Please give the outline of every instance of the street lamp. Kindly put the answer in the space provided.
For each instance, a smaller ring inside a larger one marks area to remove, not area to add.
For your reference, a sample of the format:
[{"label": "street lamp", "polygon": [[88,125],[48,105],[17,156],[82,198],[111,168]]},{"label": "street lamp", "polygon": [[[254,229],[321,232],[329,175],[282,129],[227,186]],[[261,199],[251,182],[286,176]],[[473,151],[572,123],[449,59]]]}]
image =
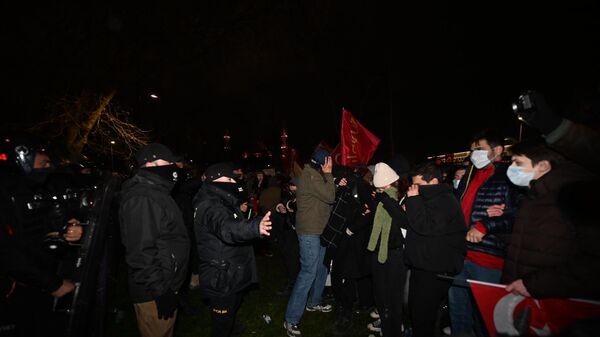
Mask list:
[{"label": "street lamp", "polygon": [[157,100],[159,97],[155,94],[151,93],[153,94],[150,94],[150,98]]},{"label": "street lamp", "polygon": [[114,163],[113,150],[113,146],[116,142],[113,140],[111,140],[110,143],[111,159],[111,171],[114,171]]}]

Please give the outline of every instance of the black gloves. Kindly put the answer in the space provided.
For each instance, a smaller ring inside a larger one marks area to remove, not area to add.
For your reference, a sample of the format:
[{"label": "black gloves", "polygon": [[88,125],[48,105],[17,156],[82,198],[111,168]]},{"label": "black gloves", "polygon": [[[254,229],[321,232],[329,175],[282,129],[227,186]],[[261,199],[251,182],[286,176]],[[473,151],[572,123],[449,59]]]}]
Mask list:
[{"label": "black gloves", "polygon": [[155,300],[157,306],[158,318],[167,320],[173,317],[179,303],[178,295],[173,292],[170,288],[169,290],[163,294],[157,297]]},{"label": "black gloves", "polygon": [[377,192],[375,195],[374,200],[377,202],[382,202],[382,204],[385,200],[390,199],[390,197],[385,191],[383,192]]},{"label": "black gloves", "polygon": [[[525,122],[529,125],[540,130],[545,135],[549,134],[559,126],[562,120],[562,118],[555,113],[548,105],[543,95],[535,91],[529,91],[520,97],[519,102],[521,103],[525,100],[529,100],[528,104],[522,104],[527,108],[523,109],[520,106],[516,114]],[[527,106],[531,104],[531,107]]]}]

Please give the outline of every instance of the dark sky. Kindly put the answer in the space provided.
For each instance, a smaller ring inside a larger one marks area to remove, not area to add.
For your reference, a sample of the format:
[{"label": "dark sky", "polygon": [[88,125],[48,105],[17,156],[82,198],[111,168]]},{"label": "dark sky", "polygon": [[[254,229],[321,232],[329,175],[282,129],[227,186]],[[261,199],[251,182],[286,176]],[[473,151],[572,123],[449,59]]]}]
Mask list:
[{"label": "dark sky", "polygon": [[[273,149],[278,147],[281,128],[287,126],[290,143],[306,153],[323,138],[332,145],[338,144],[341,107],[345,107],[384,141],[379,156],[384,157],[392,148],[413,158],[464,149],[472,132],[489,126],[508,136],[516,136],[518,126],[509,106],[523,88],[541,88],[558,111],[572,111],[572,102],[581,97],[598,96],[600,68],[600,14],[594,1],[571,1],[559,5],[525,2],[434,2],[297,0],[199,1],[189,6],[157,1],[135,4],[124,1],[112,4],[96,2],[92,5],[48,3],[2,6],[5,96],[5,125],[27,125],[43,119],[48,113],[48,101],[64,95],[76,95],[84,91],[102,93],[117,89],[117,101],[131,112],[132,119],[144,128],[153,130],[154,138],[191,155],[211,156],[221,147],[223,131],[230,130],[235,150],[254,149],[261,141]],[[160,95],[160,101],[149,100],[150,92]],[[573,112],[563,112],[575,118],[582,117]]]}]

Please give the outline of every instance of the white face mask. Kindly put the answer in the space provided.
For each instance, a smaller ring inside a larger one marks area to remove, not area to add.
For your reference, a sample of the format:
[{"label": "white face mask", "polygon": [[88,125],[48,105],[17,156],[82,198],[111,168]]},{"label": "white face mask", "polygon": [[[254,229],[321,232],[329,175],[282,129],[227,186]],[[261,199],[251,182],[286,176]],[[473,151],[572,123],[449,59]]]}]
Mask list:
[{"label": "white face mask", "polygon": [[528,187],[530,183],[534,177],[534,172],[524,172],[522,167],[514,165],[510,165],[507,171],[507,175],[510,181],[514,184],[518,186]]},{"label": "white face mask", "polygon": [[454,189],[458,189],[459,183],[460,183],[460,179],[454,179],[453,181],[453,185]]},{"label": "white face mask", "polygon": [[470,159],[471,161],[477,169],[481,169],[481,168],[485,167],[491,163],[491,161],[488,157],[488,151],[484,150],[473,150],[471,154]]}]

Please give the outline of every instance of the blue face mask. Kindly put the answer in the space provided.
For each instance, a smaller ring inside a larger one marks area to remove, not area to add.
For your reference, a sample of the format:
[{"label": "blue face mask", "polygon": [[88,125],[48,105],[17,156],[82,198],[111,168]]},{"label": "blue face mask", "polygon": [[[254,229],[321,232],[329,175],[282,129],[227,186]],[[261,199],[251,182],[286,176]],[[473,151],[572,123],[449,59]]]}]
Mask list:
[{"label": "blue face mask", "polygon": [[534,172],[524,172],[522,167],[511,165],[507,171],[507,175],[510,181],[514,184],[518,186],[528,187],[530,183],[534,177]]},{"label": "blue face mask", "polygon": [[454,189],[458,189],[460,183],[460,179],[455,179],[451,182],[453,182],[453,187]]}]

